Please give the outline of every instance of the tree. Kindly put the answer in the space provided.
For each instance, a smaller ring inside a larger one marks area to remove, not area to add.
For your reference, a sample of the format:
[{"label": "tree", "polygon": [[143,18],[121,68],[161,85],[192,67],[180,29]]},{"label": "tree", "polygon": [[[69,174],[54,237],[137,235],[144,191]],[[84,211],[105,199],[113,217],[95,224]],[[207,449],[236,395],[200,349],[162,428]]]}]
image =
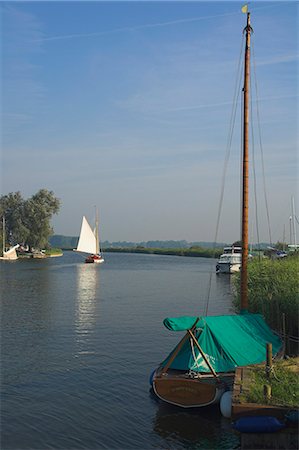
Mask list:
[{"label": "tree", "polygon": [[5,218],[5,242],[10,245],[20,242],[25,242],[26,239],[29,233],[29,231],[24,223],[24,201],[19,190],[17,192],[2,196],[0,199],[0,205],[1,227],[3,226],[3,215]]},{"label": "tree", "polygon": [[31,247],[38,248],[42,248],[47,245],[50,235],[54,233],[50,223],[53,214],[58,214],[60,203],[59,199],[54,196],[53,192],[45,189],[42,189],[25,202],[24,208],[25,214],[25,220],[26,226],[29,231],[26,242]]},{"label": "tree", "polygon": [[45,189],[41,189],[29,199],[24,201],[19,192],[9,194],[0,198],[0,205],[1,223],[4,214],[5,218],[6,238],[7,242],[11,244],[20,243],[27,244],[30,248],[42,248],[46,246],[50,236],[53,232],[50,222],[52,215],[58,213],[60,205],[59,199],[54,196],[53,192]]}]

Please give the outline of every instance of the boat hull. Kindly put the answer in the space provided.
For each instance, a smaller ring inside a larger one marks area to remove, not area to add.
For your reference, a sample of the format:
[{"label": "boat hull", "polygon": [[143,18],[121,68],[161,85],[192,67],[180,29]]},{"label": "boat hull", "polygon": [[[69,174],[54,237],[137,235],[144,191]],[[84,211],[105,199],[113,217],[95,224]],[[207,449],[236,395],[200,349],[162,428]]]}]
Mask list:
[{"label": "boat hull", "polygon": [[235,264],[229,263],[220,263],[218,262],[216,269],[217,273],[225,273],[230,274],[239,272],[241,270],[241,266],[240,263]]},{"label": "boat hull", "polygon": [[215,404],[219,402],[222,395],[227,388],[225,383],[209,376],[201,376],[198,378],[189,378],[185,375],[173,375],[169,373],[162,374],[155,373],[153,377],[153,389],[158,398],[170,404],[185,408],[197,408]]},{"label": "boat hull", "polygon": [[102,256],[98,255],[91,255],[89,256],[85,259],[85,263],[94,263],[99,264],[104,262],[104,258]]}]

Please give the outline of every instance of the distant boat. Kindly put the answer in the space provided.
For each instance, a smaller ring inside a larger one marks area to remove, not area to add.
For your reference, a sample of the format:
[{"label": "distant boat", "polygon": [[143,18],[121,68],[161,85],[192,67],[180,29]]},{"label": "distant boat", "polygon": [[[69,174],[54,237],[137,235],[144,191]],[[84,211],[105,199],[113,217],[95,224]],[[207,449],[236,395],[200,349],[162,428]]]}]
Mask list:
[{"label": "distant boat", "polygon": [[242,247],[238,247],[233,246],[229,247],[224,247],[223,252],[218,261],[216,267],[216,273],[223,273],[230,274],[234,273],[239,272],[241,268],[242,258]]},{"label": "distant boat", "polygon": [[16,251],[16,250],[19,246],[19,244],[16,245],[11,247],[7,250],[3,250],[3,255],[4,256],[0,257],[1,260],[17,260],[18,258]]},{"label": "distant boat", "polygon": [[6,242],[5,223],[5,218],[4,215],[2,221],[3,225],[2,232],[3,230],[2,245],[2,250],[3,256],[0,257],[0,260],[17,260],[18,258],[16,251],[16,250],[19,246],[19,244],[6,248],[5,242]]},{"label": "distant boat", "polygon": [[96,223],[94,231],[89,224],[85,216],[83,216],[81,228],[80,235],[77,247],[74,251],[83,253],[88,254],[85,260],[86,263],[103,263],[104,259],[100,250],[99,232],[98,219],[96,212]]}]

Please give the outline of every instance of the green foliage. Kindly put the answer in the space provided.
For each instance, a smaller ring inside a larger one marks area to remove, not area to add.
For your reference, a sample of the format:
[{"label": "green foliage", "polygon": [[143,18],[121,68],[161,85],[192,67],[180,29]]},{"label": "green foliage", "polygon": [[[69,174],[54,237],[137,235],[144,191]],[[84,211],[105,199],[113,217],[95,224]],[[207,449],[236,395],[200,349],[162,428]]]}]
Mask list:
[{"label": "green foliage", "polygon": [[62,255],[62,250],[59,248],[47,248],[45,252],[45,255],[48,256],[53,256]]},{"label": "green foliage", "polygon": [[[298,324],[299,288],[299,257],[289,257],[278,260],[265,259],[261,260],[253,260],[248,265],[248,290],[249,310],[254,313],[262,313],[270,327],[282,333],[282,315],[285,314],[286,324],[286,334],[292,337],[298,337]],[[235,294],[234,305],[239,312],[240,306],[240,273],[234,277]]]},{"label": "green foliage", "polygon": [[41,189],[29,199],[24,200],[19,192],[11,193],[0,198],[0,207],[1,225],[3,216],[5,217],[5,225],[6,243],[11,245],[17,243],[28,245],[37,249],[45,247],[47,245],[49,237],[53,232],[50,223],[53,214],[55,214],[59,211],[60,201],[54,196],[53,192],[45,189]]},{"label": "green foliage", "polygon": [[138,246],[134,248],[116,248],[114,247],[105,249],[108,252],[135,253],[167,255],[180,256],[207,257],[211,258],[215,258],[219,257],[222,252],[222,249],[212,249],[199,247],[183,248],[147,248],[140,246]]},{"label": "green foliage", "polygon": [[297,359],[290,359],[274,362],[273,369],[269,379],[267,379],[265,367],[256,367],[251,372],[251,381],[248,389],[244,390],[241,398],[239,399],[243,402],[262,404],[266,403],[264,395],[264,385],[270,384],[272,393],[271,398],[267,403],[271,405],[293,407],[297,408],[299,403],[298,363]]},{"label": "green foliage", "polygon": [[3,231],[3,215],[5,218],[5,242],[10,245],[21,242],[25,242],[29,234],[29,231],[24,222],[25,211],[24,210],[25,203],[19,191],[14,193],[10,193],[1,197],[0,200],[1,233],[1,238]]}]

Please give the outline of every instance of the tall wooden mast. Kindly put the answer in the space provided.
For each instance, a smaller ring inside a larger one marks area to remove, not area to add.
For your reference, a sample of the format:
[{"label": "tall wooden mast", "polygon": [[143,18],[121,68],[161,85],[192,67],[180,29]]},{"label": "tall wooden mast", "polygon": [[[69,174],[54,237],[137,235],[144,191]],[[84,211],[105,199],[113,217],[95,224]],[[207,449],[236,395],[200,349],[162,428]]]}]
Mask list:
[{"label": "tall wooden mast", "polygon": [[245,58],[244,75],[244,82],[243,93],[244,97],[243,108],[243,161],[242,208],[242,255],[241,278],[241,310],[248,310],[248,277],[247,273],[248,253],[248,222],[249,188],[249,101],[250,79],[250,42],[252,29],[250,25],[250,14],[248,11],[247,16],[247,24],[244,30],[246,33]]}]

